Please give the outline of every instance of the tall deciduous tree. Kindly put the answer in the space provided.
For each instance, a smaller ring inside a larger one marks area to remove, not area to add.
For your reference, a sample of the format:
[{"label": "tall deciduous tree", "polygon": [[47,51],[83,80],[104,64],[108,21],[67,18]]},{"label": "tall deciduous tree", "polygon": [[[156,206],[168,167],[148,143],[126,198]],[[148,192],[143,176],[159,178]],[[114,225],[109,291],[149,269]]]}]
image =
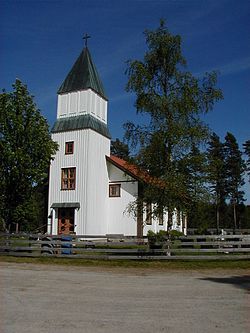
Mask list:
[{"label": "tall deciduous tree", "polygon": [[242,154],[237,143],[236,139],[233,134],[228,132],[225,138],[224,148],[225,152],[225,159],[227,182],[227,194],[233,207],[234,230],[238,227],[237,207],[244,201],[244,192],[240,189],[244,184],[244,178],[245,164],[242,158]]},{"label": "tall deciduous tree", "polygon": [[220,140],[219,136],[213,133],[208,144],[207,156],[208,162],[207,174],[207,178],[213,194],[215,198],[216,214],[216,220],[217,232],[219,232],[220,224],[220,213],[221,209],[225,204],[227,190],[226,187],[226,174],[225,157],[224,144]]},{"label": "tall deciduous tree", "polygon": [[161,20],[160,25],[155,31],[145,31],[147,50],[142,60],[129,60],[127,72],[128,76],[127,91],[135,93],[136,97],[135,106],[138,113],[147,115],[144,125],[139,125],[129,122],[125,124],[125,137],[136,152],[138,165],[149,171],[151,175],[161,178],[166,185],[164,189],[160,187],[159,191],[154,189],[153,195],[150,194],[152,189],[148,190],[148,195],[154,202],[159,203],[170,211],[175,207],[185,208],[190,202],[190,189],[188,180],[189,174],[181,171],[183,160],[188,161],[187,157],[194,146],[198,147],[200,143],[208,137],[208,127],[201,121],[200,116],[213,108],[215,102],[222,98],[222,92],[216,86],[217,77],[215,72],[207,73],[204,78],[198,79],[185,69],[186,62],[181,51],[181,37],[170,33],[165,25],[165,21]]},{"label": "tall deciduous tree", "polygon": [[56,152],[57,144],[50,139],[49,128],[47,122],[41,115],[27,89],[28,88],[16,79],[12,92],[8,93],[4,91],[0,96],[0,152],[1,191],[0,214],[1,218],[6,227],[17,225],[25,225],[33,214],[34,209],[33,192],[35,187],[42,183],[47,176],[49,164],[52,156]]}]

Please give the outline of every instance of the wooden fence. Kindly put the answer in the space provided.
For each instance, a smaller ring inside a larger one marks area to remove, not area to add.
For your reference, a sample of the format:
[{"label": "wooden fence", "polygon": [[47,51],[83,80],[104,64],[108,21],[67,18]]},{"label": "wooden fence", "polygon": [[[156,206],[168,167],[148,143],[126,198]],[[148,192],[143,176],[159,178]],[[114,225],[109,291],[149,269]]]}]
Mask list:
[{"label": "wooden fence", "polygon": [[166,239],[162,242],[151,242],[146,237],[139,239],[135,237],[126,237],[122,235],[104,235],[58,236],[53,236],[34,234],[30,235],[24,234],[0,234],[0,255],[11,256],[33,257],[48,256],[53,257],[76,258],[89,259],[112,260],[128,259],[133,260],[229,260],[250,259],[250,235],[238,235],[214,236],[210,235],[196,236],[185,236],[174,239]]},{"label": "wooden fence", "polygon": [[[206,230],[206,234],[209,235],[216,235],[219,233],[217,232],[224,234],[222,233],[229,235],[245,235],[250,234],[250,229],[246,229],[240,228],[242,229],[223,228],[219,228],[219,230],[218,230],[215,228],[207,228]],[[199,234],[199,229],[197,228],[187,228],[187,231],[188,235],[195,235]]]}]

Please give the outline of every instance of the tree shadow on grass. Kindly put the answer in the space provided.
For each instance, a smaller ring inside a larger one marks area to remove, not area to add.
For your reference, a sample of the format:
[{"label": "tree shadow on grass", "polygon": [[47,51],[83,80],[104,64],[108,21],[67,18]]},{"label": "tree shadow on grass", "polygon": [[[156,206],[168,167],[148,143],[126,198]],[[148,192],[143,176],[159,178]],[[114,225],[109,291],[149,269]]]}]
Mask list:
[{"label": "tree shadow on grass", "polygon": [[217,283],[230,284],[238,288],[246,290],[249,294],[250,292],[250,276],[248,275],[242,275],[244,276],[240,276],[222,277],[214,277],[200,278],[200,280],[211,281]]}]

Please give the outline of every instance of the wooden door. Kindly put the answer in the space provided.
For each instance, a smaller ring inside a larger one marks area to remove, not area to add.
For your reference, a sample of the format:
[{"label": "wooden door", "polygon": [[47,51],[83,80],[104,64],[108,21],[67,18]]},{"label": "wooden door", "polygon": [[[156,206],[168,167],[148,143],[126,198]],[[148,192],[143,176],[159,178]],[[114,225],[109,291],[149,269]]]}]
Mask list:
[{"label": "wooden door", "polygon": [[70,234],[74,233],[74,208],[59,208],[58,211],[58,234]]}]

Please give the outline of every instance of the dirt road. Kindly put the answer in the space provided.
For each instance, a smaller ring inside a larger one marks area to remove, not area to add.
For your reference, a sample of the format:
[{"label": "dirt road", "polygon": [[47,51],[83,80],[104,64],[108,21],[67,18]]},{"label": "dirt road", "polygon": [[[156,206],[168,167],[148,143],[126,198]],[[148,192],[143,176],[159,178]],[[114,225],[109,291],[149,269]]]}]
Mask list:
[{"label": "dirt road", "polygon": [[137,269],[108,269],[28,264],[0,263],[0,319],[0,333],[88,333],[108,332],[113,333],[134,332],[138,333],[167,332],[176,333],[183,332],[191,333],[195,332],[204,333],[209,332],[246,333],[250,332],[250,276],[247,271],[157,271]]}]

